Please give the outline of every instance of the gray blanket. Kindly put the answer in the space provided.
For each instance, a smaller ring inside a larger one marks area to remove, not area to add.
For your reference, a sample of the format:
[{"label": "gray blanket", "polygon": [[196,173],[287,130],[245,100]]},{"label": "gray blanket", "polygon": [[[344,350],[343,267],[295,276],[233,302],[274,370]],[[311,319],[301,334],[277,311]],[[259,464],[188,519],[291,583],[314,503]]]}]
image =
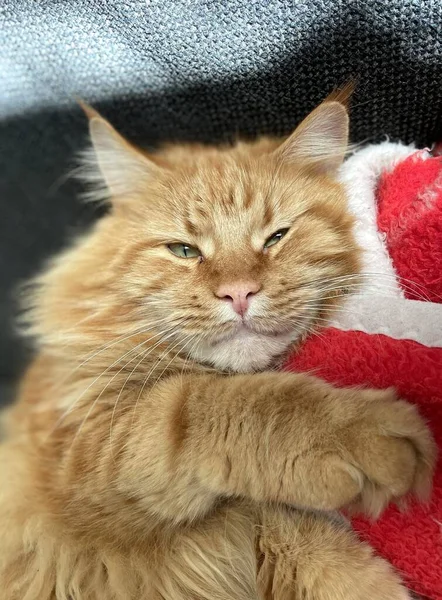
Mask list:
[{"label": "gray blanket", "polygon": [[16,374],[23,361],[23,348],[13,338],[9,325],[13,311],[12,291],[17,281],[33,272],[46,256],[66,242],[70,234],[97,217],[77,200],[78,185],[62,176],[72,168],[75,153],[85,142],[86,124],[72,97],[80,96],[98,108],[123,132],[134,140],[153,146],[164,140],[189,140],[216,141],[265,133],[286,133],[335,86],[354,76],[359,81],[352,114],[352,139],[375,141],[385,135],[426,145],[439,136],[442,95],[442,5],[440,0],[27,0],[2,0],[0,7],[0,197],[2,204],[0,245],[0,375],[7,379]]}]

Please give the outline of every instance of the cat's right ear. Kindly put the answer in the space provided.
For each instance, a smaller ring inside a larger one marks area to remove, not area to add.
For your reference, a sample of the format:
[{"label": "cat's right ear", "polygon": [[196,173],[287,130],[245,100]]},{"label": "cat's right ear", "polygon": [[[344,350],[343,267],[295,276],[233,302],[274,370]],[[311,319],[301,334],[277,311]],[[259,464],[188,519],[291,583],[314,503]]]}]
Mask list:
[{"label": "cat's right ear", "polygon": [[130,143],[111,126],[109,122],[105,119],[94,109],[78,99],[78,101],[89,120],[89,131],[94,153],[85,153],[86,178],[91,183],[97,185],[102,179],[113,198],[128,197],[143,189],[149,180],[161,169],[141,151]]}]

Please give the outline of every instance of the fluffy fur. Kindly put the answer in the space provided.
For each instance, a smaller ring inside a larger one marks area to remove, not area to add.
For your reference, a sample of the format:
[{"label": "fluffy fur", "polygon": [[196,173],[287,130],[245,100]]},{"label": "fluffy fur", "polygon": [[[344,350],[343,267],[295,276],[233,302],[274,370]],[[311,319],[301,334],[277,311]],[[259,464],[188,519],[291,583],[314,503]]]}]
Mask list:
[{"label": "fluffy fur", "polygon": [[[173,600],[400,599],[408,596],[390,567],[371,552],[331,510],[354,505],[375,516],[390,501],[413,491],[422,496],[428,491],[434,460],[433,440],[417,411],[390,392],[334,388],[314,377],[272,371],[289,348],[339,309],[339,300],[357,281],[360,261],[344,191],[335,174],[346,152],[348,119],[344,104],[331,98],[315,110],[286,141],[266,140],[224,148],[173,146],[151,157],[130,145],[96,113],[87,107],[98,166],[112,196],[112,210],[91,232],[55,260],[34,283],[27,319],[28,330],[37,340],[37,354],[22,383],[19,398],[6,420],[6,439],[1,447],[2,481],[0,488],[0,586],[4,600]],[[244,317],[234,312],[228,297],[219,297],[220,286],[252,281],[257,290]],[[195,258],[177,258],[167,246],[179,242],[200,249]],[[279,242],[266,248],[265,243],[276,231],[289,229]]]}]

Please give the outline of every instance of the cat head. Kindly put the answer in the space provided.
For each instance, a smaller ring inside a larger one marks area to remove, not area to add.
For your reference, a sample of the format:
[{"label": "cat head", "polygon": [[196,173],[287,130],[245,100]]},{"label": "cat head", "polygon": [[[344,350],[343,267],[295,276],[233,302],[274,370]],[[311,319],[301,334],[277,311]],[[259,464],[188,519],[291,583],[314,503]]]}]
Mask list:
[{"label": "cat head", "polygon": [[336,177],[348,146],[348,114],[341,101],[325,101],[303,121],[284,142],[267,139],[220,148],[178,144],[151,155],[131,145],[100,115],[86,106],[94,154],[92,180],[105,183],[112,208],[91,234],[57,259],[41,280],[37,317],[44,339],[63,340],[70,347],[97,347],[134,331],[157,337],[159,347],[220,369],[244,372],[263,369],[311,330],[321,324],[358,270],[358,252],[352,234],[352,220],[347,211],[344,192]]}]

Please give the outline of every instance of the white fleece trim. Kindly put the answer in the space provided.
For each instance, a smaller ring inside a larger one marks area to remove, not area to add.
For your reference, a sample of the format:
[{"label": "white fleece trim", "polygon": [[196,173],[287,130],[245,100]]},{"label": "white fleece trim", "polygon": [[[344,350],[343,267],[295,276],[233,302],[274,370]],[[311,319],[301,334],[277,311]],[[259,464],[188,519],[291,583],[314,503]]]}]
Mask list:
[{"label": "white fleece trim", "polygon": [[380,296],[367,295],[365,296],[357,296],[357,309],[342,313],[331,325],[339,329],[347,331],[355,330],[371,334],[383,334],[391,338],[412,340],[429,347],[442,347],[442,304],[414,300],[403,298],[395,298]]},{"label": "white fleece trim", "polygon": [[395,165],[416,151],[415,146],[406,146],[395,143],[385,142],[378,145],[371,145],[356,153],[347,160],[341,168],[340,179],[346,189],[350,211],[356,218],[354,230],[356,241],[363,250],[363,259],[362,270],[364,278],[362,293],[370,292],[393,297],[405,297],[400,287],[392,262],[385,244],[385,237],[378,229],[377,225],[376,188],[380,174],[393,169]]},{"label": "white fleece trim", "polygon": [[415,147],[387,142],[377,145],[369,146],[350,157],[341,168],[340,179],[346,188],[350,210],[356,218],[354,231],[357,242],[363,250],[362,272],[364,276],[362,287],[357,295],[349,297],[342,309],[331,323],[334,327],[344,330],[357,330],[372,334],[383,334],[396,339],[410,339],[427,346],[442,347],[442,305],[429,302],[423,302],[405,299],[390,257],[387,250],[384,237],[377,229],[376,186],[381,173],[393,169],[395,165],[415,152]]}]

